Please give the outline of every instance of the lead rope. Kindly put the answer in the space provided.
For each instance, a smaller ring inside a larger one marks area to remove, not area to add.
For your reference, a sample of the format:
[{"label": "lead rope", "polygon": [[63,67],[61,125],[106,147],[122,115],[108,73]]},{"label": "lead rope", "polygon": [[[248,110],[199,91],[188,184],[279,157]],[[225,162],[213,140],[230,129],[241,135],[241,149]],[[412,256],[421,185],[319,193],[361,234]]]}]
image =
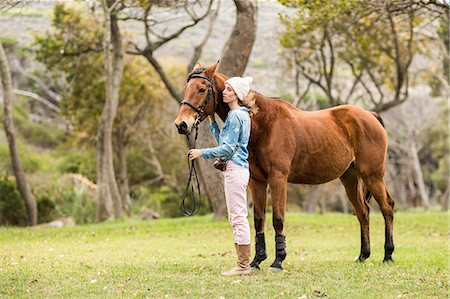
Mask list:
[{"label": "lead rope", "polygon": [[[189,154],[187,155],[188,169],[189,169],[187,185],[183,194],[181,206],[181,210],[184,216],[192,216],[198,213],[200,209],[201,205],[201,195],[200,184],[198,178],[197,172],[195,166],[195,159],[189,162]],[[198,135],[198,129],[195,125],[195,131],[196,129],[193,147],[190,146],[190,140],[188,135],[186,135],[187,141],[188,139],[189,150],[195,148]],[[196,199],[195,195],[195,181],[197,187],[198,199]],[[187,206],[186,203],[188,198],[191,200],[191,205]],[[189,189],[191,191],[190,196],[188,196]]]},{"label": "lead rope", "polygon": [[[201,194],[200,185],[197,172],[195,166],[195,159],[189,162],[189,154],[187,155],[188,169],[188,180],[184,191],[180,208],[184,216],[192,216],[198,213],[200,209],[201,205]],[[185,100],[181,102],[182,106],[184,104],[188,105],[198,113],[197,117],[194,123],[195,132],[195,136],[193,146],[190,146],[190,142],[189,135],[186,136],[188,143],[189,150],[195,149],[196,145],[196,141],[198,136],[198,125],[200,124],[202,116],[206,107],[210,100],[212,94],[214,102],[214,112],[215,114],[217,104],[213,86],[215,84],[208,78],[197,74],[193,74],[188,78],[202,78],[208,80],[211,84],[211,85],[208,91],[207,98],[205,102],[200,109],[199,109],[189,102]],[[191,205],[187,208],[187,200],[188,198],[192,201]],[[197,187],[198,200],[196,199],[195,194],[195,184]],[[191,192],[189,197],[188,196],[189,189]]]}]

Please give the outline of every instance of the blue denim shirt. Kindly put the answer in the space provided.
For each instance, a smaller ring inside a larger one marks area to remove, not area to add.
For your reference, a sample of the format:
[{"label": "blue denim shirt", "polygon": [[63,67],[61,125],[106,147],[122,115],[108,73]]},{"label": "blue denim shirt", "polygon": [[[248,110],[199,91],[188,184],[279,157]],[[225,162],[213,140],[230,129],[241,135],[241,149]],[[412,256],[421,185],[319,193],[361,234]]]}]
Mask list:
[{"label": "blue denim shirt", "polygon": [[214,120],[209,126],[212,135],[215,137],[216,141],[219,146],[212,148],[208,148],[202,149],[202,157],[205,159],[220,158],[223,160],[230,160],[238,165],[249,169],[249,165],[247,159],[249,155],[247,147],[249,142],[251,126],[250,121],[249,109],[245,107],[241,107],[237,109],[230,110],[228,114],[222,130],[219,129],[217,124]]}]

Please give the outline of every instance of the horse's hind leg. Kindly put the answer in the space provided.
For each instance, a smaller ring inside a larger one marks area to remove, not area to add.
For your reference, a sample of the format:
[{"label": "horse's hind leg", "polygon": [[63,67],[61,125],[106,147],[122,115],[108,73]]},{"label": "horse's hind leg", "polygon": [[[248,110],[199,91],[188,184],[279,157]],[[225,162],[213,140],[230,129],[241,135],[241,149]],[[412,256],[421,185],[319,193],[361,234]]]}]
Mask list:
[{"label": "horse's hind leg", "polygon": [[258,181],[254,179],[250,179],[249,186],[251,192],[251,196],[254,210],[254,225],[256,234],[255,239],[255,256],[251,264],[252,268],[260,269],[259,264],[267,258],[265,239],[264,231],[265,227],[266,214],[267,188],[267,182],[263,181]]},{"label": "horse's hind leg", "polygon": [[347,195],[353,206],[356,215],[358,219],[360,224],[361,240],[361,248],[359,258],[355,261],[362,262],[370,256],[370,247],[369,224],[369,208],[366,203],[363,196],[361,188],[359,188],[358,183],[358,178],[355,170],[352,164],[347,170],[340,178],[346,190]]},{"label": "horse's hind leg", "polygon": [[383,262],[392,262],[392,254],[394,250],[393,235],[393,212],[394,202],[387,191],[385,184],[383,179],[374,176],[363,178],[367,188],[372,194],[375,199],[379,205],[385,221],[385,246],[384,244],[385,253]]}]

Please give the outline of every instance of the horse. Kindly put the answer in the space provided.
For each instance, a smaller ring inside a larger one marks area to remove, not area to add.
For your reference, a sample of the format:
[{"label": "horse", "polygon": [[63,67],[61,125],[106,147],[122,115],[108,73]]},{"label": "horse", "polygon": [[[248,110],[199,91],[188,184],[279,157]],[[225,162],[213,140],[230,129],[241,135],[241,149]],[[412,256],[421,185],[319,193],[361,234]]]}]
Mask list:
[{"label": "horse", "polygon": [[[394,250],[393,235],[393,212],[394,202],[387,190],[384,180],[386,168],[388,137],[381,117],[377,114],[352,105],[344,105],[316,111],[302,111],[290,103],[279,98],[268,98],[255,91],[254,97],[258,110],[251,118],[251,133],[248,146],[250,174],[249,187],[254,210],[255,246],[255,255],[251,264],[252,268],[260,269],[260,263],[267,258],[264,232],[266,216],[267,186],[270,188],[273,210],[273,227],[275,231],[276,258],[268,270],[279,271],[283,269],[282,264],[286,257],[286,238],[284,231],[285,212],[288,182],[296,184],[321,184],[339,178],[345,189],[360,225],[361,244],[360,253],[355,262],[364,262],[370,255],[369,220],[369,200],[373,196],[380,207],[385,223],[384,263],[393,262],[392,255]],[[187,135],[202,121],[208,116],[215,113],[224,121],[229,110],[227,104],[223,102],[222,92],[227,76],[216,72],[217,63],[205,68],[197,63],[190,74],[184,87],[184,99],[179,109],[175,124],[179,133]]]}]

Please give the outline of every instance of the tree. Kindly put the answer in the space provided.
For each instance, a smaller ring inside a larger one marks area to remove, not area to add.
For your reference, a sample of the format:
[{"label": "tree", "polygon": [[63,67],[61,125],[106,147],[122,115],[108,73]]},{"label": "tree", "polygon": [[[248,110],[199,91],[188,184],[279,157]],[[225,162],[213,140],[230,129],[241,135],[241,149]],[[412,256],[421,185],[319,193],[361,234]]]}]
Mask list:
[{"label": "tree", "polygon": [[114,170],[113,159],[112,136],[113,125],[116,114],[119,101],[119,90],[122,77],[123,67],[123,58],[122,39],[118,23],[117,17],[119,2],[113,1],[102,0],[102,5],[105,21],[105,30],[103,40],[103,51],[105,59],[105,102],[100,119],[97,135],[97,195],[98,199],[97,212],[97,218],[100,222],[111,217],[111,204],[113,207],[115,217],[121,217],[123,209],[119,191]]},{"label": "tree", "polygon": [[[53,29],[42,36],[35,36],[36,52],[36,58],[47,66],[47,74],[52,77],[64,78],[66,86],[61,105],[61,112],[73,126],[68,143],[85,150],[90,148],[96,142],[94,137],[98,129],[103,105],[98,99],[105,98],[104,56],[101,44],[97,42],[102,40],[104,31],[100,23],[90,15],[72,7],[59,4],[54,9]],[[161,81],[155,71],[150,67],[146,66],[144,58],[129,55],[124,57],[124,66],[119,95],[119,102],[112,133],[112,138],[117,162],[116,167],[118,186],[122,201],[122,208],[127,212],[129,205],[129,172],[127,162],[127,153],[130,146],[145,148],[145,157],[150,153],[149,163],[151,167],[142,172],[142,167],[133,166],[132,171],[131,184],[142,185],[146,182],[163,183],[177,190],[175,178],[164,171],[155,151],[147,144],[153,144],[150,133],[156,130],[155,126],[147,125],[153,122],[155,105],[168,97],[167,92],[161,89]],[[168,72],[179,76],[179,69]],[[147,162],[147,157],[141,160]],[[138,149],[132,149],[134,153]]]},{"label": "tree", "polygon": [[[181,35],[185,30],[194,26],[210,14],[214,1],[208,2],[208,5],[199,16],[194,11],[194,5],[184,1],[178,1],[179,7],[188,12],[190,19],[189,23],[177,29],[172,29],[173,34],[164,35],[157,33],[155,29],[155,19],[151,18],[153,5],[151,3],[144,6],[144,13],[141,17],[133,17],[143,22],[145,27],[146,45],[142,47],[135,44],[134,49],[130,49],[128,53],[144,56],[155,69],[160,76],[166,87],[174,100],[180,103],[182,99],[181,92],[173,84],[155,56],[155,51],[163,45],[171,41]],[[235,3],[237,11],[236,24],[224,49],[222,62],[219,67],[220,71],[230,75],[242,75],[247,64],[255,38],[256,32],[256,2],[252,0],[236,0]],[[203,161],[199,161],[199,173],[201,185],[209,199],[216,218],[226,216],[226,210],[222,180],[220,173],[213,168],[210,163]],[[199,137],[197,143],[197,147],[211,147],[216,145],[202,123],[200,127]],[[212,21],[210,21],[205,37],[196,48],[198,49],[205,44],[207,37],[211,32]],[[188,65],[190,66],[194,65],[199,56],[197,49]],[[245,28],[245,35],[242,29]]]},{"label": "tree", "polygon": [[245,70],[256,38],[257,20],[257,2],[253,0],[240,1],[242,0],[234,0],[236,8],[236,21],[230,36],[224,47],[220,63],[217,71],[231,77],[234,76],[242,76]]},{"label": "tree", "polygon": [[3,123],[8,142],[13,169],[17,184],[21,195],[24,200],[28,218],[28,225],[33,226],[37,224],[37,207],[35,198],[31,192],[26,180],[25,174],[22,167],[16,144],[16,139],[12,111],[12,102],[13,100],[11,76],[7,59],[2,43],[0,41],[0,74],[2,82],[3,95],[4,113]]},{"label": "tree", "polygon": [[[396,1],[348,1],[342,0],[319,2],[300,0],[280,0],[286,6],[298,8],[298,13],[291,17],[284,15],[281,19],[287,30],[280,38],[288,65],[295,70],[297,82],[297,102],[301,102],[312,85],[327,97],[330,106],[361,101],[369,108],[378,112],[387,110],[404,102],[408,97],[411,81],[409,77],[409,68],[414,56],[421,50],[415,46],[418,41],[422,47],[426,47],[426,41],[417,39],[417,31],[439,13],[427,9],[431,4],[416,5],[413,0],[408,6]],[[307,81],[304,91],[300,91],[298,80]]]}]

